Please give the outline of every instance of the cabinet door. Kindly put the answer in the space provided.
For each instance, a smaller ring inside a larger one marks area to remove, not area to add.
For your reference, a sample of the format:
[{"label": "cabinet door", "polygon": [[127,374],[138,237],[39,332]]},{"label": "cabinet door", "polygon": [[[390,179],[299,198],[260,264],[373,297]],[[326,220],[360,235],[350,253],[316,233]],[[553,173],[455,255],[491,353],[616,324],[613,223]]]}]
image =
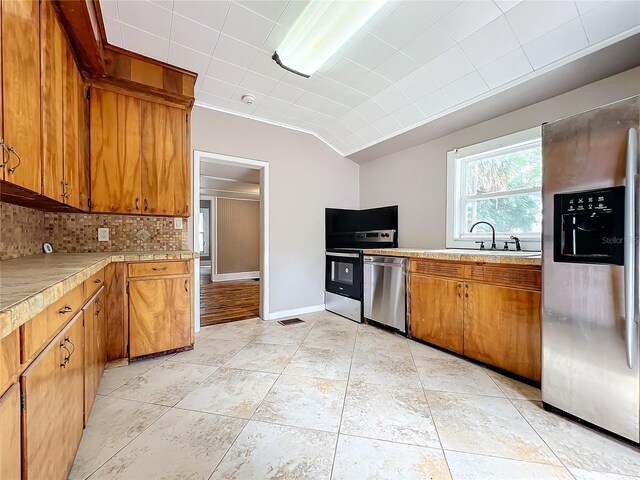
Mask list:
[{"label": "cabinet door", "polygon": [[459,353],[463,352],[463,313],[462,282],[454,280],[411,274],[410,279],[410,314],[409,319],[411,336]]},{"label": "cabinet door", "polygon": [[97,318],[95,314],[96,308],[95,298],[86,304],[83,309],[84,315],[84,342],[85,346],[84,353],[84,425],[86,426],[93,404],[99,383],[98,372],[98,368],[99,348],[98,344],[99,330]]},{"label": "cabinet door", "polygon": [[140,211],[141,184],[140,133],[140,100],[95,88],[92,88],[90,106],[91,191],[91,210],[95,212],[114,213],[135,213]]},{"label": "cabinet door", "polygon": [[174,194],[175,214],[182,216],[187,216],[191,213],[189,207],[191,199],[191,166],[190,143],[190,126],[189,122],[190,116],[189,112],[181,111],[181,130],[184,140],[183,147],[183,151],[176,169],[176,186]]},{"label": "cabinet door", "polygon": [[13,479],[17,480],[21,478],[21,445],[20,426],[21,418],[20,395],[20,386],[16,382],[0,399],[0,478],[5,479]]},{"label": "cabinet door", "polygon": [[189,277],[176,277],[172,278],[162,278],[134,280],[130,281],[129,307],[130,351],[131,358],[188,346],[191,342],[191,319],[190,282]]},{"label": "cabinet door", "polygon": [[78,151],[79,159],[78,170],[79,208],[85,211],[89,211],[90,187],[89,144],[88,137],[89,133],[88,124],[88,102],[87,97],[88,87],[84,84],[79,71],[77,73],[79,89],[78,93],[79,97],[78,104],[79,108],[78,121],[79,126],[78,129]]},{"label": "cabinet door", "polygon": [[63,185],[64,180],[63,153],[63,67],[66,50],[66,41],[61,27],[57,19],[52,2],[45,1],[41,4],[41,41],[42,81],[42,151],[43,165],[42,194],[61,203],[65,200]]},{"label": "cabinet door", "polygon": [[5,169],[5,180],[34,192],[41,193],[41,128],[40,124],[41,104],[40,74],[39,17],[39,2],[30,0],[0,1],[2,12],[2,70],[4,143],[15,150],[15,154],[10,155]]},{"label": "cabinet door", "polygon": [[82,435],[83,421],[83,374],[84,366],[83,343],[83,315],[81,311],[68,325],[48,346],[22,375],[21,379],[25,400],[25,407],[23,417],[23,440],[25,477],[31,479],[66,479],[70,470]]},{"label": "cabinet door", "polygon": [[63,93],[64,131],[64,171],[65,193],[65,203],[80,208],[79,164],[80,160],[79,141],[80,133],[79,129],[80,89],[79,78],[74,56],[70,46],[65,44]]},{"label": "cabinet door", "polygon": [[541,296],[540,292],[482,284],[466,283],[465,291],[464,354],[481,361],[536,381],[540,381],[540,363],[541,351],[540,306]]},{"label": "cabinet door", "polygon": [[[183,149],[182,110],[151,102],[142,101],[141,107],[142,125],[142,185],[143,213],[154,215],[171,215],[175,214],[174,200],[177,182],[180,177]],[[181,204],[177,206],[183,208]]]}]

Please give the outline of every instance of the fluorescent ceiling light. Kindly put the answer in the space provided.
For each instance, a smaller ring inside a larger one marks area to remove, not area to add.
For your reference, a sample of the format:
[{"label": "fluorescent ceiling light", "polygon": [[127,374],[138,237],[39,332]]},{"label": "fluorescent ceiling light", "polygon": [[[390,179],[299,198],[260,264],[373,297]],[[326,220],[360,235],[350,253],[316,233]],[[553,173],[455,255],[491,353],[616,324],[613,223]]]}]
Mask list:
[{"label": "fluorescent ceiling light", "polygon": [[352,1],[348,0],[335,1],[319,0],[312,0],[300,15],[280,46],[272,57],[280,66],[294,73],[307,77],[315,72],[349,40],[357,32],[362,28],[384,4],[385,0]]}]

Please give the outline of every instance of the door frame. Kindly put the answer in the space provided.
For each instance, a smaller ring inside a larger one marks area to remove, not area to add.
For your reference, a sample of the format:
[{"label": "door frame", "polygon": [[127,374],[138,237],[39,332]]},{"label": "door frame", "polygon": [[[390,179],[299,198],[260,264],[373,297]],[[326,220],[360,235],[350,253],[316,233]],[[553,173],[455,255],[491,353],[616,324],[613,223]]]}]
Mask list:
[{"label": "door frame", "polygon": [[[220,154],[198,150],[193,150],[192,177],[192,213],[189,227],[191,235],[189,240],[194,250],[198,243],[198,231],[196,224],[200,211],[200,163],[204,162],[255,169],[260,171],[260,296],[259,315],[261,319],[266,320],[270,319],[269,302],[269,269],[270,265],[269,260],[269,162]],[[196,331],[200,331],[200,306],[199,259],[196,258],[194,272],[194,297],[195,327]]]}]

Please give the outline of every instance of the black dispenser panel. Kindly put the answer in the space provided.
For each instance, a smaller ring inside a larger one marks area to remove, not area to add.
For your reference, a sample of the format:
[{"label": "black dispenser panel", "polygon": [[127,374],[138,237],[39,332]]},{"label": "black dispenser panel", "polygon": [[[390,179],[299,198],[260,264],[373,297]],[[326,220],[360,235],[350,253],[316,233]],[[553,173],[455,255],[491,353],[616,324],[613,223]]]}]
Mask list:
[{"label": "black dispenser panel", "polygon": [[625,187],[620,186],[605,189],[556,194],[554,198],[554,258],[555,262],[576,263],[590,263],[624,265],[624,203]]}]

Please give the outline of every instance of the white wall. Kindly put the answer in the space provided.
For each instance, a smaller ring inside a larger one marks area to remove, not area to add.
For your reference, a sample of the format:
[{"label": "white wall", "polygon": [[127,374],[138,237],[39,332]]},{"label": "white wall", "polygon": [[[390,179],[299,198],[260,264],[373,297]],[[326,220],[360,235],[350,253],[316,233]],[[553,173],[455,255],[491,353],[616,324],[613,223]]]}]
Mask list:
[{"label": "white wall", "polygon": [[359,208],[359,166],[350,160],[345,159],[312,135],[200,107],[194,107],[192,115],[192,149],[270,162],[270,314],[295,309],[324,304],[324,211],[326,207]]},{"label": "white wall", "polygon": [[453,133],[415,147],[364,163],[360,167],[360,208],[367,208],[395,204],[399,204],[399,247],[432,248],[445,248],[446,186],[446,151],[466,146],[533,127],[543,123],[568,116],[640,93],[640,67],[605,79],[550,99]]}]

